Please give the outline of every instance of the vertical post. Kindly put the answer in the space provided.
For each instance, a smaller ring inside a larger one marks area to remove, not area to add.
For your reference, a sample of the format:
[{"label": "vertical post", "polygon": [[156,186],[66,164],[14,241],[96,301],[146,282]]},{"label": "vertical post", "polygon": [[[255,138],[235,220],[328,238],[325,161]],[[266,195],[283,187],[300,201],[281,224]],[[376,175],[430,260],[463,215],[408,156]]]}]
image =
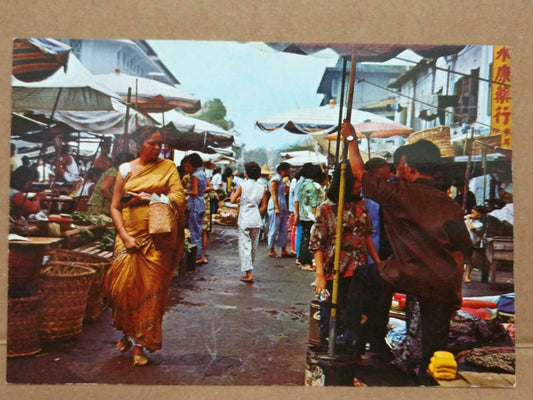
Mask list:
[{"label": "vertical post", "polygon": [[[345,89],[345,80],[347,65],[347,61],[345,57],[343,57],[343,65],[341,83],[341,92],[340,97],[339,114],[337,132],[336,150],[335,155],[335,163],[337,163],[339,159],[340,138],[340,129],[342,122],[342,114],[344,105]],[[349,105],[350,110],[352,105]]]},{"label": "vertical post", "polygon": [[469,186],[470,174],[471,161],[473,149],[474,133],[474,129],[472,126],[471,131],[471,137],[469,141],[467,137],[467,141],[466,150],[468,155],[468,159],[464,177],[463,193],[463,197],[462,206],[463,214],[466,210],[467,200],[467,195]]},{"label": "vertical post", "polygon": [[129,114],[131,98],[131,87],[129,87],[128,90],[126,106],[127,106],[126,111],[124,127],[124,152],[129,152],[129,138],[128,134],[129,120]]},{"label": "vertical post", "polygon": [[[343,147],[343,160],[341,164],[341,169],[338,202],[337,221],[335,247],[334,270],[334,275],[332,288],[331,305],[331,310],[329,332],[328,354],[331,356],[335,355],[335,347],[337,327],[337,307],[338,297],[339,269],[342,239],[342,227],[344,203],[344,196],[346,179],[347,157],[348,144],[345,139]],[[355,79],[356,65],[356,50],[354,45],[352,52],[351,59],[350,81],[348,99],[348,106],[346,114],[346,120],[350,123],[351,117]],[[340,140],[340,125],[338,136]]]}]

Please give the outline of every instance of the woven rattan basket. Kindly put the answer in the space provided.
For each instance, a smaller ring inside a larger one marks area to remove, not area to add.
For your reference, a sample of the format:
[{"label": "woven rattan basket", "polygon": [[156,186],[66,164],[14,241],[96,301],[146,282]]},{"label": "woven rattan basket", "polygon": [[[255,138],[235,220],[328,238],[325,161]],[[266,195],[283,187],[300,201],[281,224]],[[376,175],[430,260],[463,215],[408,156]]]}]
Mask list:
[{"label": "woven rattan basket", "polygon": [[39,335],[39,312],[41,303],[38,296],[31,296],[22,298],[9,298],[8,303],[8,322],[7,345],[7,356],[11,357],[26,356],[35,354],[41,351],[41,343]]},{"label": "woven rattan basket", "polygon": [[149,234],[167,234],[171,232],[176,229],[176,214],[174,208],[170,205],[166,203],[162,202],[154,202],[149,205]]},{"label": "woven rattan basket", "polygon": [[39,281],[39,272],[43,264],[44,248],[40,247],[25,248],[19,247],[16,249],[10,249],[8,259],[9,272],[8,281],[9,282],[8,291],[9,296],[14,298],[34,296],[36,294]]},{"label": "woven rattan basket", "polygon": [[95,270],[95,275],[90,287],[87,302],[84,318],[86,322],[93,322],[99,318],[104,308],[103,299],[103,292],[105,276],[113,261],[100,256],[75,251],[60,249],[51,251],[49,260],[53,261],[68,262],[89,267]]},{"label": "woven rattan basket", "polygon": [[409,135],[407,140],[409,144],[411,144],[423,139],[433,142],[439,148],[441,153],[441,157],[454,157],[455,153],[450,139],[450,126],[438,126],[431,128],[415,132]]},{"label": "woven rattan basket", "polygon": [[82,325],[88,298],[89,289],[95,274],[94,269],[81,265],[64,262],[49,262],[41,271],[38,293],[42,305],[39,332],[42,341],[52,341],[56,339],[66,339],[78,336],[82,330]]}]

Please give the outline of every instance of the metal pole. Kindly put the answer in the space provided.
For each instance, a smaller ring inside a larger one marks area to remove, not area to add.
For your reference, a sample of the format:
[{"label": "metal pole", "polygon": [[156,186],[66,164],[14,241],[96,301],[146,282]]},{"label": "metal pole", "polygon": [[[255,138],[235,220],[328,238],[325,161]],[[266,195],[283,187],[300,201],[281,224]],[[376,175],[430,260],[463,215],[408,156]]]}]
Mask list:
[{"label": "metal pole", "polygon": [[463,214],[466,210],[467,200],[467,195],[469,186],[470,174],[471,161],[473,149],[474,132],[474,128],[472,126],[471,131],[471,138],[469,141],[467,138],[467,145],[466,149],[468,156],[467,166],[465,172],[464,178],[463,193],[463,199],[462,204]]},{"label": "metal pole", "polygon": [[[347,62],[346,58],[343,58],[343,66],[341,82],[341,90],[339,110],[339,114],[337,132],[337,137],[335,157],[335,163],[339,162],[339,155],[340,141],[341,143],[340,136],[340,129],[342,122],[342,113],[344,105],[345,87],[345,79],[347,66]],[[351,109],[351,105],[349,108]]]},{"label": "metal pole", "polygon": [[[339,190],[338,203],[335,249],[334,270],[334,275],[332,288],[331,305],[331,310],[329,332],[328,354],[331,356],[335,355],[335,349],[337,326],[337,310],[340,258],[342,238],[342,226],[344,202],[344,197],[346,177],[347,157],[348,144],[346,139],[343,146],[343,160],[341,164],[341,169]],[[355,80],[356,64],[356,52],[355,45],[352,51],[351,62],[350,80],[348,100],[348,108],[346,114],[346,121],[351,122],[351,115]],[[338,139],[340,135],[340,126],[339,128]]]}]

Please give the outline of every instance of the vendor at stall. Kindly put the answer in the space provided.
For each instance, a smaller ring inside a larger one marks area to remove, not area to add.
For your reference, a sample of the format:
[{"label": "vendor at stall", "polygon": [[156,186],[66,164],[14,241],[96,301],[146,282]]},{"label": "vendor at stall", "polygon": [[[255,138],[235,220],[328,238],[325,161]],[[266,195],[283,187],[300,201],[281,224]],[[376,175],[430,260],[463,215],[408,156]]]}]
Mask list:
[{"label": "vendor at stall", "polygon": [[60,159],[56,166],[55,170],[57,179],[64,182],[71,183],[81,180],[80,179],[78,166],[73,156],[71,155],[70,146],[67,144],[62,146]]},{"label": "vendor at stall", "polygon": [[36,213],[40,210],[40,203],[42,199],[46,197],[45,192],[40,192],[36,194],[29,194],[25,193],[31,186],[34,181],[38,179],[39,175],[36,171],[32,169],[34,175],[27,176],[26,180],[20,189],[13,187],[13,181],[9,190],[10,206],[10,216],[16,219],[21,216],[25,216]]}]

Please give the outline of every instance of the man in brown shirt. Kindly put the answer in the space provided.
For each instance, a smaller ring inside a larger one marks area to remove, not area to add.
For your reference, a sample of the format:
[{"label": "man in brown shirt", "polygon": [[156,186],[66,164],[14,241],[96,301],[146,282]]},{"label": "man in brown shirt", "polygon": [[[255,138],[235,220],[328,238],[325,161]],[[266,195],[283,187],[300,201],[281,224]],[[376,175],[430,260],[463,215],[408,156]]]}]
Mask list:
[{"label": "man in brown shirt", "polygon": [[[352,325],[356,332],[361,332],[361,315],[367,315],[370,327],[375,314],[384,312],[376,309],[376,304],[385,304],[380,297],[390,295],[390,290],[419,296],[422,330],[422,363],[418,372],[421,384],[429,384],[426,373],[427,367],[434,352],[438,350],[446,350],[451,314],[461,306],[461,285],[464,263],[464,255],[471,251],[472,243],[465,226],[461,207],[443,192],[437,179],[440,167],[440,151],[432,142],[421,140],[404,148],[405,164],[400,163],[399,180],[389,181],[366,174],[356,141],[351,141],[349,145],[350,164],[355,177],[361,179],[364,196],[380,204],[386,233],[391,245],[393,254],[387,259],[377,264],[368,264],[356,268],[350,289],[348,301]],[[345,122],[341,130],[345,138],[355,137],[355,133],[351,124]]]}]

